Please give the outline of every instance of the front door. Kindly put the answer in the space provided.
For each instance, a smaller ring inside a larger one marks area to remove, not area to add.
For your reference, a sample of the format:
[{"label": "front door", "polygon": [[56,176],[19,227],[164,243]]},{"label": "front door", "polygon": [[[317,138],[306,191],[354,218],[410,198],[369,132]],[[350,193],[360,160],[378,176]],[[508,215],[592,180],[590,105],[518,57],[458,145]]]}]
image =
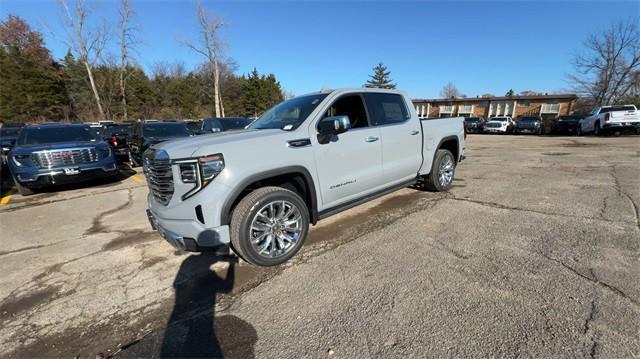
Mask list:
[{"label": "front door", "polygon": [[371,126],[360,94],[350,94],[338,98],[327,108],[322,117],[347,115],[351,123],[351,129],[344,133],[337,135],[328,144],[318,144],[317,139],[317,122],[311,130],[311,134],[322,200],[322,208],[327,209],[360,197],[372,192],[382,186],[382,148],[379,128]]}]

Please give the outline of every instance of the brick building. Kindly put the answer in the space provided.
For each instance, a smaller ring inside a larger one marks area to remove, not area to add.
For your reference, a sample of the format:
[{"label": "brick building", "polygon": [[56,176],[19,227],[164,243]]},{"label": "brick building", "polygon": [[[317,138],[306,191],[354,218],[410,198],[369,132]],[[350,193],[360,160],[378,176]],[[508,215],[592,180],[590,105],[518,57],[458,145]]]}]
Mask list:
[{"label": "brick building", "polygon": [[576,94],[555,94],[551,95],[516,95],[508,97],[487,97],[444,99],[412,99],[419,117],[435,118],[460,116],[465,117],[480,117],[489,118],[497,116],[510,116],[515,119],[524,116],[540,116],[544,119],[554,119],[561,115],[571,114],[577,98]]}]

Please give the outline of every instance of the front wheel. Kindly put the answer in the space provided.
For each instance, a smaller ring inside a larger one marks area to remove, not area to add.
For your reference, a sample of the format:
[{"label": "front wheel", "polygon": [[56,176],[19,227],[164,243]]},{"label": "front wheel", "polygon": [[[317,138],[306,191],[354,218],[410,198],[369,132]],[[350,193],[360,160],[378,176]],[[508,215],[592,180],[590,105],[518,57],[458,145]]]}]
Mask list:
[{"label": "front wheel", "polygon": [[582,136],[583,134],[582,129],[580,125],[578,125],[575,132],[576,134],[576,136]]},{"label": "front wheel", "polygon": [[129,164],[131,168],[139,167],[141,165],[137,163],[137,162],[132,154],[131,150],[128,151],[128,156]]},{"label": "front wheel", "polygon": [[307,236],[310,219],[309,212],[305,203],[297,193],[280,187],[262,187],[248,194],[240,201],[233,211],[230,227],[231,244],[236,252],[247,262],[260,266],[272,266],[284,263],[296,254],[303,244]]},{"label": "front wheel", "polygon": [[430,174],[425,177],[425,186],[428,190],[433,191],[442,192],[447,191],[451,188],[455,172],[456,163],[453,155],[449,150],[443,149],[437,150]]}]

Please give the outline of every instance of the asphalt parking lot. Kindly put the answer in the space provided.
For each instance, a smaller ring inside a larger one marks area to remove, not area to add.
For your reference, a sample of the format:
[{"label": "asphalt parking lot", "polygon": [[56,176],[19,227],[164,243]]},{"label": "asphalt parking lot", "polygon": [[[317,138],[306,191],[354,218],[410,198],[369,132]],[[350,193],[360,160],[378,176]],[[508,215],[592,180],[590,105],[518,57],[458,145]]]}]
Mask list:
[{"label": "asphalt parking lot", "polygon": [[94,357],[98,352],[121,357],[221,356],[230,357],[494,357],[640,357],[640,215],[640,141],[638,137],[556,137],[471,135],[467,142],[467,159],[458,168],[452,192],[442,194],[407,188],[331,218],[314,227],[303,250],[288,265],[265,269],[210,255],[177,253],[150,229],[145,214],[147,191],[142,174],[126,173],[119,181],[22,197],[5,191],[0,211],[0,273],[0,357]]}]

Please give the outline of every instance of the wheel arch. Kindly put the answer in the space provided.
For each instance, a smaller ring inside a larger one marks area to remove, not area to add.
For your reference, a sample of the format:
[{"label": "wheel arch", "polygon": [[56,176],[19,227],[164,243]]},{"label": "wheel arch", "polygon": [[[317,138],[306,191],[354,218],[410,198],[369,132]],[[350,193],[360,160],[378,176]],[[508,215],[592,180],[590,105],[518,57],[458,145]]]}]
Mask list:
[{"label": "wheel arch", "polygon": [[314,182],[312,176],[306,168],[301,166],[288,166],[257,173],[243,180],[233,188],[230,196],[228,196],[223,205],[221,213],[221,225],[226,225],[230,224],[231,218],[231,214],[237,203],[249,193],[255,189],[267,186],[280,186],[291,190],[299,194],[305,202],[307,206],[312,224],[316,224],[318,219],[317,203],[317,199]]},{"label": "wheel arch", "polygon": [[458,163],[459,161],[460,151],[459,144],[459,140],[458,136],[452,135],[445,137],[441,139],[434,153],[433,163],[435,162],[435,158],[437,153],[437,150],[442,149],[447,149],[453,154],[455,162]]}]

